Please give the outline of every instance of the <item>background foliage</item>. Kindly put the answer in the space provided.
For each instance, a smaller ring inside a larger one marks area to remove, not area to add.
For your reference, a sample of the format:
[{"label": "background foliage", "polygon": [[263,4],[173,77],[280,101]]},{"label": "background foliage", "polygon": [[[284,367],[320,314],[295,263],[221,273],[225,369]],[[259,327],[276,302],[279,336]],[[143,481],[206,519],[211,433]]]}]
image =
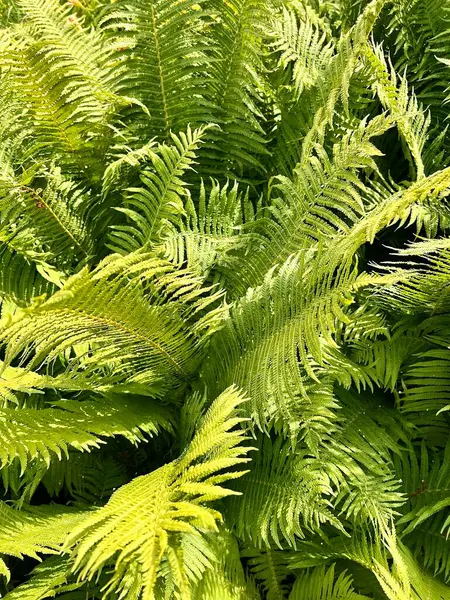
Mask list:
[{"label": "background foliage", "polygon": [[444,0],[72,0],[0,0],[0,287],[1,309],[0,444],[0,586],[4,600],[171,600],[450,600],[450,205],[450,165],[448,120],[450,48],[450,2]]}]

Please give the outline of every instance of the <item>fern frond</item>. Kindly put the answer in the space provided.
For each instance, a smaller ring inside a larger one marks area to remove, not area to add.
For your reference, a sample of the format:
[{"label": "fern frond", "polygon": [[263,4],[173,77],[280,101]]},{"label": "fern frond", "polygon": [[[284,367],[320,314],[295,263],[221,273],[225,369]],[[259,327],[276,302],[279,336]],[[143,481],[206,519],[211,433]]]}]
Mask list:
[{"label": "fern frond", "polygon": [[262,40],[268,33],[267,23],[272,19],[265,0],[231,0],[224,2],[214,0],[212,4],[220,24],[211,30],[213,60],[210,79],[206,96],[212,107],[210,120],[219,125],[220,129],[212,130],[208,136],[211,141],[206,144],[202,165],[208,168],[208,173],[213,176],[219,175],[234,178],[242,175],[244,169],[252,168],[262,171],[261,157],[266,153],[264,131],[258,119],[262,115],[258,106],[264,85],[259,74],[261,67]]},{"label": "fern frond", "polygon": [[248,562],[250,570],[254,575],[260,586],[265,593],[268,600],[284,600],[287,596],[290,587],[286,579],[293,574],[289,566],[290,560],[294,553],[286,549],[282,550],[269,548],[262,550],[254,548],[244,548],[242,555]]},{"label": "fern frond", "polygon": [[[13,30],[3,31],[1,44],[0,61],[6,72],[3,91],[4,95],[17,94],[27,108],[18,119],[28,131],[29,155],[51,155],[58,151],[61,157],[67,153],[85,167],[86,160],[92,164],[99,158],[94,155],[93,138],[102,144],[111,117],[121,105],[128,104],[128,100],[116,96],[110,84],[111,74],[107,62],[108,54],[103,47],[98,32],[85,30],[75,14],[67,7],[54,0],[20,0],[20,6],[28,19]],[[38,141],[32,139],[37,133]]]},{"label": "fern frond", "polygon": [[336,577],[335,570],[335,564],[327,569],[323,566],[315,569],[298,577],[295,582],[292,591],[289,596],[289,600],[366,600],[368,597],[355,592],[352,585],[352,577],[344,571]]},{"label": "fern frond", "polygon": [[236,182],[231,188],[228,183],[221,187],[217,181],[212,180],[208,198],[203,180],[201,183],[197,209],[190,195],[187,199],[185,206],[185,214],[178,224],[167,227],[160,249],[162,255],[178,266],[186,265],[192,271],[214,279],[226,280],[240,265],[241,256],[246,254],[256,236],[252,234],[251,227],[247,228],[245,223],[252,223],[254,216],[253,207],[248,197],[248,193],[244,196],[240,191]]},{"label": "fern frond", "polygon": [[16,458],[20,461],[22,472],[26,469],[27,463],[38,458],[49,465],[53,455],[59,458],[64,454],[68,455],[68,447],[87,452],[92,448],[98,448],[104,441],[104,437],[120,435],[135,444],[145,440],[144,433],[151,436],[157,433],[160,427],[171,430],[169,413],[160,407],[152,405],[143,406],[139,403],[121,398],[119,402],[114,403],[111,399],[80,402],[76,401],[64,400],[54,403],[54,408],[44,408],[39,410],[28,408],[11,409],[7,408],[0,409],[0,438],[2,445],[0,459],[2,466],[6,466]]},{"label": "fern frond", "polygon": [[289,443],[283,442],[280,437],[273,445],[268,437],[264,437],[258,445],[258,453],[253,458],[251,471],[242,478],[235,488],[243,495],[228,499],[226,506],[226,515],[241,538],[259,547],[263,545],[269,548],[272,542],[281,549],[283,541],[292,547],[296,547],[296,540],[304,538],[307,531],[317,531],[327,523],[343,531],[343,527],[332,511],[333,491],[330,480],[320,461],[309,456],[306,450],[293,451]]},{"label": "fern frond", "polygon": [[[200,19],[205,13],[204,0],[182,0],[174,4],[169,0],[153,0],[149,3],[144,0],[135,0],[131,2],[120,2],[107,6],[101,19],[101,27],[108,35],[112,54],[113,76],[114,85],[121,94],[135,98],[147,108],[152,117],[141,124],[144,138],[149,139],[155,136],[168,140],[171,131],[184,130],[190,123],[194,126],[209,122],[210,106],[205,97],[206,71],[211,59],[207,51],[207,43],[202,30],[205,26]],[[177,42],[176,48],[173,43],[175,38]]]},{"label": "fern frond", "polygon": [[58,279],[59,272],[49,267],[49,265],[40,263],[34,264],[21,255],[15,252],[11,252],[5,244],[0,250],[0,296],[2,304],[2,318],[5,318],[8,314],[16,311],[19,307],[23,308],[32,303],[34,298],[50,295],[56,290],[56,285],[48,279]]},{"label": "fern frond", "polygon": [[278,56],[278,66],[290,75],[290,79],[287,83],[292,87],[292,95],[294,101],[298,100],[304,89],[308,89],[315,85],[318,79],[323,73],[333,54],[333,43],[328,40],[326,33],[321,32],[306,16],[305,20],[298,20],[296,12],[283,7],[282,18],[276,20],[272,45]]},{"label": "fern frond", "polygon": [[[445,510],[450,504],[447,494],[450,465],[450,445],[447,444],[441,460],[439,456],[435,455],[431,457],[431,462],[425,445],[421,446],[420,464],[411,456],[411,467],[415,468],[410,470],[410,478],[407,483],[411,489],[410,494],[410,500],[411,510],[406,513],[399,522],[399,526],[407,524],[402,535],[408,535],[418,526],[441,510]],[[441,530],[445,530],[444,522]]]},{"label": "fern frond", "polygon": [[214,297],[208,297],[202,301],[201,281],[174,271],[170,264],[151,255],[142,254],[121,259],[117,255],[106,261],[90,274],[86,268],[68,280],[63,288],[46,301],[19,314],[3,330],[3,338],[8,344],[6,355],[7,363],[21,355],[31,369],[43,363],[49,365],[72,349],[68,364],[72,372],[71,376],[80,375],[86,382],[97,373],[110,380],[150,386],[157,395],[171,382],[177,384],[186,379],[197,363],[200,339],[204,336],[205,329],[214,325],[211,316],[205,315],[206,320],[198,322],[195,331],[186,331],[185,321],[194,312],[211,303]]},{"label": "fern frond", "polygon": [[[29,580],[25,583],[16,587],[13,591],[9,592],[4,598],[8,600],[39,600],[50,597],[59,591],[64,591],[70,571],[70,561],[66,559],[52,557],[47,559],[40,565],[34,569]],[[80,585],[74,584],[71,589],[75,589]]]},{"label": "fern frond", "polygon": [[422,179],[384,199],[369,212],[365,218],[360,220],[352,229],[347,236],[340,241],[342,256],[350,256],[362,245],[367,242],[373,243],[376,234],[386,227],[396,225],[411,225],[415,216],[414,207],[423,202],[429,202],[437,206],[447,194],[450,186],[450,168],[445,168]]},{"label": "fern frond", "polygon": [[[297,163],[302,162],[306,163],[316,144],[324,145],[326,129],[341,118],[348,119],[345,130],[353,128],[349,111],[350,97],[355,100],[355,107],[365,97],[367,84],[366,77],[358,83],[358,74],[369,35],[385,2],[374,0],[368,4],[353,27],[341,35],[334,45],[334,51],[327,62],[323,71],[318,71],[315,83],[310,90],[303,91],[301,98],[294,104],[292,94],[287,94],[280,85],[274,90],[277,112],[275,127],[273,156],[272,160],[276,166],[276,174],[280,173],[288,176]],[[356,121],[360,121],[361,117],[368,114],[366,109],[361,115],[355,110]],[[357,83],[355,93],[351,95],[352,85]],[[323,30],[323,23],[318,27]],[[301,14],[306,13],[303,7]]]},{"label": "fern frond", "polygon": [[193,600],[202,600],[206,598],[210,600],[260,600],[260,596],[253,581],[246,576],[241,560],[237,540],[234,535],[222,527],[218,534],[212,534],[210,543],[214,551],[214,559],[210,567],[203,575],[193,595]]},{"label": "fern frond", "polygon": [[124,147],[114,148],[114,156],[115,160],[108,165],[103,173],[102,182],[102,196],[107,196],[115,185],[118,184],[123,188],[123,181],[128,171],[134,168],[136,169],[151,159],[151,151],[156,145],[155,140],[151,140],[141,147],[134,150],[128,147]]},{"label": "fern frond", "polygon": [[407,329],[400,328],[386,339],[366,340],[349,340],[349,344],[354,345],[354,352],[352,355],[356,362],[365,364],[377,385],[393,392],[397,391],[397,385],[413,355],[424,346],[423,341]]},{"label": "fern frond", "polygon": [[6,366],[0,361],[1,372],[0,379],[0,396],[2,403],[2,409],[7,408],[12,404],[19,404],[17,394],[41,394],[43,389],[57,386],[57,380],[39,374],[19,367]]},{"label": "fern frond", "polygon": [[67,507],[47,506],[35,507],[31,506],[17,510],[1,501],[0,510],[1,533],[0,538],[0,554],[12,556],[19,558],[26,556],[39,560],[39,554],[59,554],[66,536],[79,524],[89,516],[89,511],[73,509]]},{"label": "fern frond", "polygon": [[446,70],[441,61],[447,56],[450,45],[448,30],[450,19],[450,14],[447,6],[441,4],[436,0],[408,0],[395,0],[390,7],[390,18],[386,20],[388,34],[392,34],[392,43],[396,68],[402,71],[407,67],[420,98],[429,105],[434,122],[440,122],[446,118],[445,102],[447,87],[447,79]]},{"label": "fern frond", "polygon": [[405,501],[404,495],[401,491],[393,463],[394,456],[399,455],[403,447],[408,445],[409,424],[396,418],[396,413],[376,398],[359,394],[357,407],[349,392],[339,389],[338,394],[342,416],[341,427],[337,428],[319,456],[330,478],[337,486],[337,493],[334,505],[341,519],[345,518],[362,527],[368,524],[377,532],[386,535],[390,530],[391,521]]},{"label": "fern frond", "polygon": [[171,223],[178,223],[184,213],[184,201],[188,195],[186,185],[181,178],[187,170],[192,169],[195,163],[196,151],[202,142],[208,127],[203,127],[193,131],[188,127],[186,133],[170,134],[172,145],[160,144],[154,150],[148,146],[146,152],[151,160],[153,169],[142,169],[140,177],[143,187],[129,189],[124,208],[119,206],[115,209],[125,214],[130,224],[114,226],[111,236],[111,249],[124,253],[131,252],[152,243],[160,241],[164,236],[164,228]]},{"label": "fern frond", "polygon": [[236,389],[231,388],[225,392],[213,403],[200,424],[195,437],[180,457],[150,474],[138,478],[115,492],[106,506],[93,513],[91,517],[78,527],[74,528],[66,543],[66,549],[73,547],[76,568],[83,578],[92,578],[99,569],[118,555],[115,561],[115,570],[107,590],[109,594],[115,590],[123,596],[133,583],[126,577],[130,569],[138,589],[142,587],[142,599],[152,599],[159,565],[175,534],[185,532],[198,533],[202,530],[214,530],[221,514],[206,506],[209,502],[231,494],[221,483],[241,476],[243,471],[228,471],[234,466],[247,461],[245,456],[249,449],[241,445],[246,436],[243,428],[236,428],[242,420],[234,411],[245,400]]},{"label": "fern frond", "polygon": [[[127,474],[124,465],[120,463],[120,456],[109,456],[110,449],[106,444],[101,452],[95,452],[81,453],[77,451],[69,451],[68,456],[62,455],[60,460],[52,460],[48,469],[41,464],[37,465],[38,473],[29,468],[27,472],[31,471],[30,476],[34,484],[42,476],[42,484],[52,498],[58,497],[62,493],[68,493],[78,503],[89,505],[96,505],[100,504],[110,497],[114,491],[127,482]],[[27,479],[26,473],[22,480]]]},{"label": "fern frond", "polygon": [[314,143],[323,141],[324,132],[327,126],[333,123],[336,109],[339,102],[345,115],[349,115],[349,93],[351,80],[358,67],[370,34],[378,17],[386,2],[385,0],[373,0],[367,4],[352,28],[341,35],[336,45],[336,52],[329,62],[322,78],[318,81],[317,90],[318,100],[310,129],[305,137],[302,150],[302,158],[304,159],[308,156],[310,149]]},{"label": "fern frond", "polygon": [[41,270],[45,271],[47,262],[56,269],[64,270],[70,267],[74,260],[87,261],[93,250],[93,235],[86,216],[91,204],[90,199],[72,182],[63,177],[59,169],[55,169],[47,175],[45,190],[27,185],[27,176],[17,177],[8,173],[3,176],[0,182],[0,214],[1,224],[0,235],[5,244],[29,260],[44,264]]},{"label": "fern frond", "polygon": [[[234,382],[246,390],[250,397],[249,408],[255,424],[263,430],[273,426],[295,437],[298,433],[314,438],[314,428],[318,436],[330,427],[329,420],[333,406],[333,400],[325,386],[318,385],[322,366],[336,372],[344,367],[344,360],[333,337],[336,320],[346,321],[345,310],[351,300],[352,287],[358,287],[356,270],[344,271],[335,277],[325,269],[321,273],[321,261],[311,252],[304,252],[286,261],[277,274],[269,273],[264,283],[258,288],[248,290],[246,298],[234,304],[221,330],[212,341],[210,349],[211,366],[205,365],[203,376],[210,389],[223,388]],[[361,382],[361,374],[355,366],[347,365],[349,376]],[[286,298],[291,298],[288,306]]]},{"label": "fern frond", "polygon": [[[195,595],[195,588],[213,567],[218,559],[211,545],[212,536],[206,531],[202,537],[195,533],[173,534],[170,544],[167,548],[167,552],[160,565],[154,591],[155,600],[164,600],[167,596],[177,600],[192,599]],[[135,579],[134,593],[138,596],[140,595],[140,583]],[[214,536],[219,534],[215,532]]]},{"label": "fern frond", "polygon": [[278,176],[270,182],[271,205],[263,216],[271,217],[270,221],[266,218],[257,219],[253,228],[255,232],[263,231],[261,238],[254,246],[256,250],[245,257],[245,267],[236,279],[236,291],[244,295],[247,288],[260,284],[270,268],[281,264],[301,248],[310,248],[314,241],[323,241],[336,235],[348,233],[353,225],[357,226],[365,209],[365,201],[370,195],[369,187],[363,184],[358,175],[365,170],[376,170],[375,158],[381,153],[371,141],[372,137],[382,134],[392,126],[392,120],[382,115],[369,121],[362,120],[356,129],[349,132],[334,146],[331,156],[319,145],[295,168],[292,178]]},{"label": "fern frond", "polygon": [[403,375],[403,385],[399,392],[399,407],[406,413],[449,410],[450,400],[446,385],[449,359],[447,326],[448,320],[447,312],[449,303],[448,288],[450,262],[449,241],[445,238],[434,240],[414,243],[396,253],[407,268],[394,269],[400,276],[398,281],[377,293],[381,305],[385,307],[389,303],[390,309],[405,315],[421,315],[421,322],[416,324],[417,332],[421,334],[420,356],[412,356],[405,367]]},{"label": "fern frond", "polygon": [[389,111],[396,122],[399,131],[408,150],[410,161],[414,169],[418,180],[425,176],[425,172],[422,155],[427,136],[430,123],[430,118],[419,104],[414,93],[408,91],[408,83],[404,75],[397,86],[397,75],[392,66],[388,67],[382,48],[378,46],[374,48],[368,46],[366,54],[376,77],[375,88],[384,108]]}]

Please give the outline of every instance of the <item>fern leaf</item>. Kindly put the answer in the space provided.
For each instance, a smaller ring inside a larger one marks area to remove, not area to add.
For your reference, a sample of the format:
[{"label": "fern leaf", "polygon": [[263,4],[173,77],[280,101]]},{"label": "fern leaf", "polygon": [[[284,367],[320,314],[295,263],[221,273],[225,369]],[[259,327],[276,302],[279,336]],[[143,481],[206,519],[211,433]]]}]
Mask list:
[{"label": "fern leaf", "polygon": [[138,404],[122,399],[120,403],[114,404],[111,400],[105,401],[80,402],[65,400],[56,403],[54,408],[46,408],[38,410],[27,408],[13,409],[4,408],[0,410],[0,437],[2,444],[0,459],[3,467],[18,457],[23,473],[29,461],[39,458],[49,465],[52,454],[60,458],[63,453],[67,455],[69,447],[86,452],[102,444],[105,436],[122,435],[134,444],[145,439],[143,433],[153,435],[162,427],[170,430],[170,421],[167,414],[163,409],[153,406],[142,407]]},{"label": "fern leaf", "polygon": [[266,436],[258,446],[259,451],[253,460],[251,473],[245,474],[236,487],[243,495],[228,499],[226,515],[240,537],[258,547],[263,544],[269,548],[272,541],[280,548],[283,541],[294,548],[297,540],[305,537],[307,531],[317,530],[325,524],[330,524],[343,531],[342,525],[331,510],[333,491],[328,477],[319,461],[309,457],[305,451],[293,452],[289,444],[278,439],[273,445]]},{"label": "fern leaf", "polygon": [[[141,0],[135,0],[131,3],[121,2],[109,6],[102,16],[101,27],[109,36],[112,53],[112,63],[115,68],[113,75],[115,85],[121,94],[137,98],[149,111],[151,119],[146,119],[142,126],[147,133],[147,139],[157,136],[168,139],[171,131],[185,129],[190,123],[194,126],[207,122],[210,110],[204,91],[207,67],[211,59],[207,52],[206,39],[201,37],[202,25],[197,13],[204,14],[204,0],[182,0],[176,4],[168,0],[153,0],[149,3]],[[176,47],[172,44],[174,39],[178,40]]]},{"label": "fern leaf", "polygon": [[169,260],[180,267],[185,264],[194,272],[206,277],[226,279],[240,266],[240,256],[247,253],[255,238],[251,230],[247,230],[245,223],[251,223],[253,219],[253,208],[247,194],[243,197],[235,183],[231,189],[228,183],[221,187],[217,181],[212,181],[209,198],[202,180],[197,210],[192,198],[188,197],[185,207],[186,214],[181,221],[169,228],[161,245],[161,253]]},{"label": "fern leaf", "polygon": [[[235,382],[248,392],[250,399],[249,407],[255,424],[262,429],[274,426],[295,437],[299,433],[314,438],[314,428],[320,438],[320,432],[330,427],[329,422],[334,402],[326,388],[318,384],[322,367],[342,369],[342,362],[333,335],[335,319],[345,321],[345,309],[351,302],[352,286],[358,286],[355,270],[344,272],[331,284],[331,275],[326,269],[321,273],[320,259],[306,252],[288,259],[276,275],[269,272],[263,285],[247,292],[247,296],[233,306],[223,327],[213,340],[210,349],[211,367],[205,366],[203,377],[212,389]],[[349,366],[348,371],[351,377],[360,378],[359,370]],[[289,306],[284,300],[289,297]]]},{"label": "fern leaf", "polygon": [[193,595],[193,600],[200,600],[207,598],[211,600],[260,600],[260,596],[253,581],[246,576],[241,560],[237,540],[232,533],[222,527],[218,534],[212,534],[211,544],[214,550],[214,559],[209,569],[206,570]]},{"label": "fern leaf", "polygon": [[2,525],[2,532],[0,538],[0,553],[19,558],[26,556],[39,560],[39,554],[59,554],[66,536],[75,526],[83,521],[89,515],[89,511],[71,509],[66,507],[48,506],[23,508],[19,511],[2,502],[0,506],[0,521]]},{"label": "fern leaf", "polygon": [[207,507],[207,503],[233,493],[219,485],[228,479],[233,479],[242,475],[242,471],[224,471],[249,460],[244,457],[249,449],[240,445],[245,437],[244,429],[235,428],[241,421],[234,410],[245,400],[236,389],[231,388],[225,392],[213,403],[200,424],[196,435],[183,454],[176,460],[147,475],[140,477],[115,492],[106,506],[93,513],[91,517],[78,528],[74,528],[66,543],[66,548],[74,547],[75,568],[83,578],[92,578],[96,572],[119,553],[115,563],[115,570],[108,588],[108,593],[118,590],[123,595],[131,584],[126,578],[130,568],[144,599],[153,599],[158,567],[175,533],[187,532],[197,533],[201,530],[215,530],[221,513]]},{"label": "fern leaf", "polygon": [[242,554],[249,562],[250,569],[260,583],[262,588],[266,594],[268,600],[283,600],[287,597],[289,586],[286,580],[292,573],[289,567],[289,561],[291,554],[288,550],[270,549],[259,550],[255,548],[245,548]]},{"label": "fern leaf", "polygon": [[177,223],[184,212],[184,204],[183,200],[187,195],[186,185],[181,178],[188,169],[192,169],[196,156],[195,152],[199,147],[208,128],[204,127],[193,131],[188,127],[186,134],[181,132],[178,136],[171,134],[172,146],[161,144],[155,150],[148,148],[147,151],[153,165],[153,171],[144,168],[141,173],[142,188],[132,188],[128,190],[129,194],[124,207],[119,207],[115,209],[124,213],[130,221],[129,225],[115,226],[111,237],[113,249],[124,253],[133,251],[158,241],[163,237],[163,230],[167,223],[173,222]]},{"label": "fern leaf", "polygon": [[369,597],[356,593],[352,587],[352,577],[344,572],[335,577],[335,564],[329,568],[318,567],[309,573],[299,576],[295,582],[288,600],[364,600]]},{"label": "fern leaf", "polygon": [[394,119],[408,149],[416,171],[417,179],[421,179],[425,175],[422,155],[430,123],[430,117],[423,110],[413,93],[408,93],[408,85],[406,77],[401,78],[397,89],[397,76],[392,66],[388,68],[382,49],[378,47],[374,49],[368,48],[367,55],[376,77],[375,87],[385,109],[389,110]]},{"label": "fern leaf", "polygon": [[363,170],[376,170],[374,159],[381,153],[371,141],[372,136],[381,135],[392,126],[392,121],[383,115],[368,122],[363,120],[356,129],[347,133],[334,147],[331,156],[318,144],[313,152],[297,165],[291,178],[280,176],[273,179],[270,187],[271,205],[248,231],[262,234],[253,247],[255,251],[246,253],[244,269],[236,276],[236,293],[245,294],[247,288],[259,285],[270,268],[281,264],[301,248],[310,248],[314,240],[322,242],[337,235],[349,233],[352,225],[357,226],[365,209],[365,199],[370,196],[369,188],[357,177]]},{"label": "fern leaf", "polygon": [[60,273],[51,268],[50,265],[36,264],[30,262],[21,255],[15,252],[11,252],[5,245],[0,250],[0,297],[2,300],[2,318],[6,317],[8,312],[14,313],[19,306],[23,308],[33,302],[34,298],[50,295],[56,290],[56,285],[49,280],[54,279],[54,276],[58,277]]},{"label": "fern leaf", "polygon": [[[65,585],[70,571],[70,561],[66,559],[57,558],[53,558],[46,559],[43,563],[33,570],[30,580],[24,584],[18,586],[4,597],[8,600],[40,600],[54,596],[56,590],[67,589]],[[75,585],[72,589],[80,586]]]},{"label": "fern leaf", "polygon": [[2,224],[0,235],[7,245],[25,257],[39,263],[49,263],[60,269],[68,268],[74,259],[87,260],[93,249],[92,235],[85,215],[90,206],[89,199],[71,181],[64,178],[56,168],[48,177],[45,190],[32,188],[19,178],[11,176],[3,178],[1,182],[1,191],[0,212]]},{"label": "fern leaf", "polygon": [[315,85],[318,79],[322,74],[331,58],[334,50],[332,42],[328,41],[326,33],[322,33],[308,18],[299,22],[295,11],[290,11],[283,6],[282,18],[276,20],[275,25],[273,47],[279,56],[279,67],[286,71],[290,74],[290,84],[292,88],[294,101],[300,97],[304,89],[308,89]]},{"label": "fern leaf", "polygon": [[[71,14],[70,7],[63,7],[55,0],[22,0],[19,5],[27,17],[26,25],[22,24],[12,31],[3,32],[0,62],[7,71],[5,94],[16,93],[28,108],[19,118],[28,131],[30,142],[30,154],[37,155],[57,153],[73,155],[85,168],[87,159],[93,164],[97,158],[92,150],[92,136],[100,140],[107,130],[107,125],[117,108],[129,102],[116,96],[110,84],[111,75],[98,34],[93,31],[85,31],[75,14]],[[39,136],[39,142],[32,139],[37,132]]]},{"label": "fern leaf", "polygon": [[[200,339],[203,335],[201,321],[197,322],[196,335],[185,330],[185,319],[212,301],[211,296],[201,304],[201,287],[198,279],[183,277],[183,273],[167,274],[172,270],[169,264],[150,255],[139,255],[120,261],[117,256],[113,260],[106,261],[91,273],[85,269],[68,280],[63,288],[46,301],[19,314],[3,331],[3,339],[8,342],[7,363],[22,353],[30,369],[42,363],[50,364],[72,348],[76,353],[68,360],[73,375],[79,374],[86,382],[95,373],[110,374],[110,381],[137,384],[153,387],[156,393],[161,393],[161,385],[168,386],[170,379],[175,383],[184,380],[196,365]],[[144,269],[147,273],[147,281],[161,282],[146,294],[139,275]],[[210,326],[211,318],[207,315],[203,329]],[[168,302],[161,303],[165,293]]]},{"label": "fern leaf", "polygon": [[214,1],[213,6],[220,20],[221,26],[212,29],[213,67],[206,97],[213,107],[211,121],[219,125],[221,129],[211,130],[205,149],[202,165],[208,168],[208,174],[215,176],[219,174],[234,178],[241,175],[244,168],[252,167],[262,171],[261,156],[268,152],[265,148],[264,131],[257,117],[261,114],[258,108],[258,100],[264,85],[257,75],[261,65],[259,54],[263,37],[267,34],[266,22],[271,20],[265,0],[231,0],[225,3]]}]

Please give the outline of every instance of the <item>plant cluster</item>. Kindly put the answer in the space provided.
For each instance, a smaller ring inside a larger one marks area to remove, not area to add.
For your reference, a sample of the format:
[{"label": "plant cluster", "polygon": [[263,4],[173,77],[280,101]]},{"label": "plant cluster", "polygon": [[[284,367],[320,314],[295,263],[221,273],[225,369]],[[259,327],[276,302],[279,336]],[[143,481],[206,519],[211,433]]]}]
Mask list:
[{"label": "plant cluster", "polygon": [[0,0],[0,548],[0,596],[12,600],[450,600],[450,164],[448,120],[450,48],[450,1],[429,0]]}]

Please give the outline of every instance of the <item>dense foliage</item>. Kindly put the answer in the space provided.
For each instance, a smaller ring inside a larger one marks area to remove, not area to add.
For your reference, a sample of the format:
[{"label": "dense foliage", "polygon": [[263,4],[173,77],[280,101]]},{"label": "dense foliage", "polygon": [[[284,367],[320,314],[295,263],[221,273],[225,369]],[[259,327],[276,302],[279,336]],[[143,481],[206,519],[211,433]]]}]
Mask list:
[{"label": "dense foliage", "polygon": [[8,600],[115,600],[450,600],[450,162],[448,120],[450,60],[450,1],[444,0],[72,0],[0,0],[0,286],[1,308],[0,448],[0,595]]}]

